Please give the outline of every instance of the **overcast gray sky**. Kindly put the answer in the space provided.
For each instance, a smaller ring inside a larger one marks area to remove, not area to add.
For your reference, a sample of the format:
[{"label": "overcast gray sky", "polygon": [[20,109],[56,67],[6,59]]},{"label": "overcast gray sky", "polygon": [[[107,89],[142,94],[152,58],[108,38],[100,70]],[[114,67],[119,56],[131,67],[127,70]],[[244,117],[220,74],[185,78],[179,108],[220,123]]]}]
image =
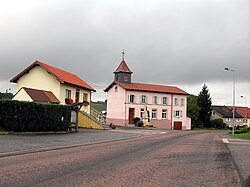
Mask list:
[{"label": "overcast gray sky", "polygon": [[15,92],[15,84],[8,83],[10,79],[34,61],[38,60],[76,74],[96,89],[97,93],[93,95],[94,100],[104,100],[107,95],[101,91],[113,81],[113,72],[118,66],[121,60],[121,51],[125,48],[125,59],[128,65],[133,72],[133,82],[153,83],[178,86],[191,94],[198,94],[204,83],[207,85],[213,100],[213,104],[232,105],[232,72],[223,71],[225,66],[236,70],[236,104],[244,106],[244,100],[239,96],[244,94],[248,99],[248,106],[250,106],[250,0],[244,0],[7,0],[0,0],[0,91],[4,92],[6,88],[12,88],[11,92]]}]

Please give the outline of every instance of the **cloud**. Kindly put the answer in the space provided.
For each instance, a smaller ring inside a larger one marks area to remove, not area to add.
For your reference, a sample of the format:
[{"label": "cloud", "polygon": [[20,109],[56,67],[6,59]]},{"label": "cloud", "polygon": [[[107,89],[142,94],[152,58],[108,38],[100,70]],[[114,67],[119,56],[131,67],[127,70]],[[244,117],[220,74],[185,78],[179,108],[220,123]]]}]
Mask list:
[{"label": "cloud", "polygon": [[134,73],[133,81],[164,84],[193,85],[209,82],[231,82],[232,76],[227,72],[223,71],[224,67],[229,67],[236,70],[237,81],[249,83],[250,79],[250,7],[250,2],[246,0],[205,0],[201,1],[193,0],[173,0],[139,1],[127,0],[121,1],[109,0],[105,1],[99,0],[72,0],[38,1],[34,0],[22,1],[4,1],[0,8],[0,38],[1,42],[0,49],[0,80],[6,82],[34,61],[39,60],[76,74],[86,81],[95,84],[108,85],[113,79],[113,72],[120,63],[122,49],[125,49],[127,64]]}]

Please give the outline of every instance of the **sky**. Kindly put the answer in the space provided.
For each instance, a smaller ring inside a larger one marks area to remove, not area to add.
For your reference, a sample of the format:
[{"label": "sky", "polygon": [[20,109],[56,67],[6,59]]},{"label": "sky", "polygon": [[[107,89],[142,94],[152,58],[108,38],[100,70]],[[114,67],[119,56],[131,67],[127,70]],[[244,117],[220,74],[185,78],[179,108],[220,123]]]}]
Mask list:
[{"label": "sky", "polygon": [[[16,92],[14,83],[8,81],[36,60],[44,62],[77,75],[97,90],[92,96],[94,101],[106,100],[106,93],[102,91],[113,81],[113,72],[121,62],[122,52],[124,48],[126,63],[133,72],[132,77],[133,82],[147,83],[176,86],[191,94],[198,95],[205,83],[208,87],[212,100],[213,105],[232,105],[233,95],[233,75],[235,75],[236,98],[236,105],[243,106],[248,105],[250,108],[250,0],[245,0],[7,0],[0,0],[0,92],[8,91],[14,93]],[[232,69],[236,72],[224,71],[225,67]],[[239,97],[243,95],[246,99]]]}]

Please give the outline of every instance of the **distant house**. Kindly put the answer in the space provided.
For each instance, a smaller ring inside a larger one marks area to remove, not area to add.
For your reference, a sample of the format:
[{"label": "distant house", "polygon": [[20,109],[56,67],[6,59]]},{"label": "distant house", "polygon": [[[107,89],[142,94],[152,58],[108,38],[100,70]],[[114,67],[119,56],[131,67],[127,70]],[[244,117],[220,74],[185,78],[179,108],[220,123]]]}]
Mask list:
[{"label": "distant house", "polygon": [[[233,125],[233,120],[232,109],[230,107],[224,106],[212,106],[212,112],[211,119],[215,119],[220,118],[224,120],[222,121],[230,127],[232,127]],[[243,120],[245,118],[236,111],[235,112],[235,119],[234,126],[241,126],[243,125]]]},{"label": "distant house", "polygon": [[134,118],[139,117],[142,121],[146,115],[151,125],[152,123],[154,127],[161,128],[181,130],[191,130],[191,118],[187,117],[187,98],[189,94],[181,89],[174,86],[168,86],[151,84],[139,83],[135,83],[131,81],[132,71],[128,67],[123,57],[123,59],[118,68],[114,72],[114,81],[103,91],[107,92],[107,115],[106,122],[121,126],[126,126],[130,124],[134,124]]},{"label": "distant house", "polygon": [[[250,108],[246,107],[236,106],[235,107],[236,112],[242,116],[243,117],[242,121],[242,125],[248,125],[246,126],[250,127]],[[232,106],[228,106],[228,108],[232,109],[234,107]]]},{"label": "distant house", "polygon": [[10,82],[17,83],[17,92],[12,99],[16,100],[31,101],[51,103],[69,104],[75,102],[81,102],[86,101],[86,105],[82,109],[88,113],[90,113],[90,108],[89,104],[91,100],[91,92],[95,91],[92,87],[82,80],[77,76],[73,74],[55,67],[49,65],[39,61],[36,61],[22,71],[20,73],[10,80]]}]

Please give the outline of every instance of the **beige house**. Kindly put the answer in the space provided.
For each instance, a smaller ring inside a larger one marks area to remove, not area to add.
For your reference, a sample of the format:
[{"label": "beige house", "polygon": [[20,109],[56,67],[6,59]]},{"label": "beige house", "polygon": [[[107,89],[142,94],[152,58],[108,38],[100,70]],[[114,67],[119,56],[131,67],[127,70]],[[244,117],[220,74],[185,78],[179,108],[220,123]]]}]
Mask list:
[{"label": "beige house", "polygon": [[44,102],[52,103],[69,104],[76,102],[85,102],[85,104],[82,108],[85,112],[90,113],[90,109],[91,93],[95,91],[92,87],[75,75],[66,71],[60,69],[38,61],[36,61],[29,66],[9,81],[17,84],[17,92],[13,98],[15,100],[29,101]]},{"label": "beige house", "polygon": [[[227,123],[227,126],[232,127],[233,125],[232,109],[230,107],[224,106],[212,106],[212,112],[211,119],[216,119],[221,118],[226,125]],[[244,117],[239,114],[236,109],[235,113],[235,117],[234,126],[240,126],[244,125],[243,123]]]}]

